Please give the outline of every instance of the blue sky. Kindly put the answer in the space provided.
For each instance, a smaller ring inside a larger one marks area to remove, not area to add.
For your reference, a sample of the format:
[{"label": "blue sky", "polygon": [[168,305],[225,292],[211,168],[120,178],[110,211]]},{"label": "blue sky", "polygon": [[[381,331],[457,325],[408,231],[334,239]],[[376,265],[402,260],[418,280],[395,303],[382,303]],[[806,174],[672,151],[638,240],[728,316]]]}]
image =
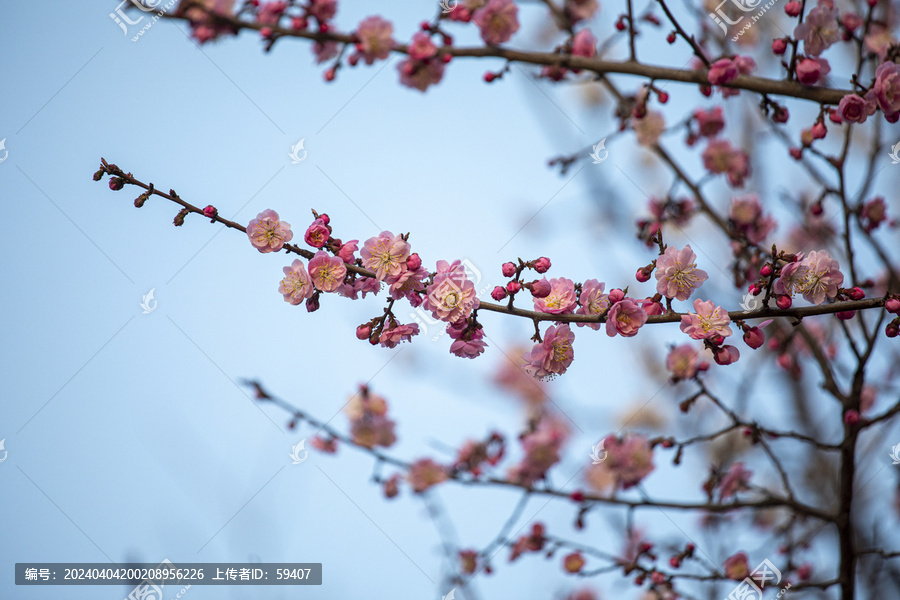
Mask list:
[{"label": "blue sky", "polygon": [[[291,465],[289,448],[314,430],[286,431],[284,413],[256,405],[235,382],[258,377],[272,392],[342,429],[347,425],[340,409],[361,382],[387,397],[399,430],[396,456],[449,458],[446,449],[498,427],[512,438],[524,420],[518,401],[490,383],[491,374],[531,335],[531,324],[485,315],[491,349],[475,362],[449,356],[446,337],[387,350],[355,340],[354,328],[381,311],[381,300],[350,301],[326,296],[316,315],[283,302],[277,290],[285,255],[259,255],[240,234],[194,217],[173,228],[174,205],[153,198],[138,212],[131,189],[116,193],[90,180],[101,156],[144,179],[244,224],[265,208],[274,208],[301,237],[313,209],[330,214],[338,237],[363,240],[381,231],[412,232],[410,243],[430,267],[438,259],[466,258],[481,271],[483,289],[500,283],[500,264],[507,259],[551,256],[556,275],[633,284],[634,267],[654,258],[609,215],[644,212],[645,194],[665,193],[671,183],[627,137],[607,144],[612,159],[598,166],[584,162],[564,177],[546,167],[546,159],[586,147],[614,130],[606,110],[590,106],[577,88],[555,88],[529,80],[533,69],[516,69],[492,86],[480,80],[488,63],[453,61],[443,82],[425,94],[399,87],[395,61],[341,71],[335,84],[325,84],[306,44],[284,41],[266,56],[251,34],[196,48],[181,25],[159,21],[135,44],[108,18],[113,2],[88,2],[75,9],[61,3],[8,3],[0,9],[0,64],[5,75],[0,127],[9,155],[0,167],[6,235],[1,237],[5,343],[0,348],[5,400],[0,405],[0,435],[9,454],[0,467],[4,517],[0,522],[0,596],[28,599],[59,598],[61,587],[13,588],[12,565],[17,562],[188,561],[322,562],[326,584],[321,589],[255,588],[258,598],[435,597],[445,594],[438,536],[421,503],[407,495],[388,503],[370,479],[371,459],[343,447],[336,458],[314,454],[303,465]],[[572,371],[549,386],[552,399],[573,421],[573,436],[554,482],[559,486],[579,472],[593,443],[615,429],[626,407],[648,403],[666,417],[675,413],[662,376],[642,373],[678,335],[674,326],[628,341],[579,330]],[[444,485],[437,491],[465,546],[482,547],[495,535],[517,500],[514,494]],[[477,583],[481,597],[525,597],[538,587],[549,597],[578,583],[531,556]],[[398,40],[434,11],[431,1],[378,6],[394,23]],[[711,275],[728,268],[721,240],[700,226],[687,231]],[[521,525],[536,517],[568,533],[574,516],[570,505],[531,502]],[[691,516],[646,514],[647,528],[664,527],[679,544],[679,530],[697,524]],[[696,499],[699,489],[679,487],[671,472],[650,478],[647,490]],[[343,3],[336,22],[348,30],[375,9],[366,3]],[[71,587],[65,598],[122,598],[126,588]],[[245,598],[239,588],[194,587],[188,598]],[[616,521],[594,516],[584,539],[596,544]],[[709,539],[708,554],[716,561],[736,551],[734,544]],[[309,157],[292,165],[287,152],[302,138]],[[523,7],[524,36],[535,28],[540,12]],[[142,315],[140,299],[153,288],[158,306]],[[740,298],[733,289],[709,287],[722,303]],[[673,122],[687,105],[673,93]],[[477,43],[470,30],[460,30],[458,41]],[[682,157],[693,170],[699,163],[696,151]]]}]

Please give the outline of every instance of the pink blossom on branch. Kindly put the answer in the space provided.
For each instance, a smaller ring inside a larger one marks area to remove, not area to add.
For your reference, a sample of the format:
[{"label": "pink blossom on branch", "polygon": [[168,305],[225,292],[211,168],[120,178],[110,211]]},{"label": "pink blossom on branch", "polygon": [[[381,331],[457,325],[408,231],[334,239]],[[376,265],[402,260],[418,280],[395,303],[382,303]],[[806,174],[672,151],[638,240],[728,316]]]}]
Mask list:
[{"label": "pink blossom on branch", "polygon": [[698,340],[715,338],[716,336],[727,337],[731,335],[732,331],[729,326],[731,321],[726,311],[712,302],[695,299],[693,305],[695,312],[682,315],[680,329],[694,339]]},{"label": "pink blossom on branch", "polygon": [[840,27],[837,20],[838,12],[834,7],[824,3],[819,4],[808,13],[803,23],[796,25],[793,34],[796,39],[804,41],[804,52],[811,56],[818,56],[827,48],[841,39]]},{"label": "pink blossom on branch", "polygon": [[407,479],[415,493],[421,493],[434,486],[444,481],[448,478],[447,470],[430,458],[424,458],[413,463],[410,468],[407,475]]},{"label": "pink blossom on branch", "polygon": [[467,321],[464,320],[458,323],[452,323],[448,325],[446,330],[448,334],[454,341],[451,345],[450,352],[456,356],[463,358],[474,358],[483,353],[487,346],[483,340],[484,336],[484,332],[482,328],[469,329]]},{"label": "pink blossom on branch", "polygon": [[534,309],[537,311],[552,314],[565,314],[572,313],[575,309],[577,305],[577,298],[573,281],[565,278],[554,278],[549,280],[550,289],[550,293],[544,297],[534,297]]},{"label": "pink blossom on branch", "polygon": [[426,290],[426,294],[422,307],[431,311],[434,318],[451,323],[467,318],[478,305],[474,283],[468,280],[464,268],[459,260],[449,263],[440,259],[437,263],[437,270],[432,283]]},{"label": "pink blossom on branch", "polygon": [[670,299],[685,300],[689,299],[695,289],[699,288],[708,278],[708,274],[695,265],[696,256],[689,244],[679,251],[672,246],[667,247],[664,253],[657,260],[655,275],[658,281],[657,286],[657,292]]},{"label": "pink blossom on branch", "polygon": [[[577,314],[596,316],[603,314],[609,308],[609,300],[608,295],[604,293],[605,284],[595,279],[590,279],[585,281],[582,285],[579,301],[580,306],[577,311]],[[578,327],[586,326],[596,330],[600,329],[602,323],[582,323],[577,323]]]},{"label": "pink blossom on branch", "polygon": [[411,324],[399,325],[394,323],[392,328],[385,327],[378,341],[383,347],[394,348],[403,341],[407,341],[411,342],[411,337],[419,333],[419,329],[418,324]]},{"label": "pink blossom on branch", "polygon": [[666,360],[666,367],[671,374],[673,380],[678,381],[692,379],[697,373],[699,369],[699,350],[690,344],[682,344],[672,348],[668,354]]},{"label": "pink blossom on branch", "polygon": [[878,66],[876,70],[876,76],[872,90],[875,100],[880,108],[886,115],[900,111],[900,65],[894,62],[885,62]]},{"label": "pink blossom on branch", "polygon": [[311,297],[314,291],[313,283],[307,272],[303,262],[298,259],[293,261],[291,267],[284,267],[283,270],[285,276],[282,280],[279,287],[279,292],[284,296],[284,300],[294,305],[299,305],[305,300]]},{"label": "pink blossom on branch", "polygon": [[615,477],[617,485],[623,489],[627,489],[641,482],[648,474],[654,470],[653,457],[653,451],[648,440],[644,437],[636,434],[627,434],[621,439],[612,434],[604,439],[604,448],[608,453],[605,465]]},{"label": "pink blossom on branch", "polygon": [[508,41],[519,28],[518,15],[518,8],[513,0],[489,0],[484,6],[475,11],[473,21],[479,28],[482,39],[488,44],[497,45]]},{"label": "pink blossom on branch", "polygon": [[726,173],[730,185],[734,187],[742,187],[745,179],[749,174],[750,170],[748,157],[744,152],[733,147],[727,140],[713,139],[708,144],[702,155],[705,168],[713,173]]},{"label": "pink blossom on branch", "polygon": [[357,44],[357,49],[362,59],[370,66],[376,60],[382,60],[387,59],[395,43],[392,36],[393,30],[393,25],[379,16],[371,16],[361,21],[357,29],[356,36],[359,40]]},{"label": "pink blossom on branch", "polygon": [[543,337],[543,341],[535,345],[524,357],[526,363],[523,368],[537,379],[551,379],[558,375],[563,374],[572,363],[574,356],[572,345],[574,341],[574,334],[567,324],[559,324],[548,328]]},{"label": "pink blossom on branch", "polygon": [[395,235],[388,231],[383,231],[379,236],[367,239],[360,253],[363,261],[363,266],[375,272],[377,280],[381,281],[390,276],[395,277],[399,276],[402,271],[406,269],[406,262],[410,253],[410,245],[399,235]]},{"label": "pink blossom on branch", "polygon": [[258,214],[256,218],[250,221],[247,227],[247,234],[253,246],[261,253],[267,253],[280,251],[286,243],[292,239],[293,235],[289,223],[280,221],[278,213],[270,208]]},{"label": "pink blossom on branch", "polygon": [[606,332],[608,336],[613,337],[617,334],[626,337],[631,337],[635,336],[640,328],[646,323],[648,316],[646,312],[641,305],[630,299],[622,299],[614,304],[609,310],[606,317]]},{"label": "pink blossom on branch", "polygon": [[327,253],[323,251],[319,251],[309,263],[309,274],[316,288],[325,292],[334,292],[339,286],[343,284],[347,271],[345,264],[339,257],[331,256]]},{"label": "pink blossom on branch", "polygon": [[806,300],[817,305],[823,303],[825,298],[834,299],[844,280],[843,274],[839,271],[839,262],[831,257],[826,251],[814,251],[809,253],[803,261],[802,265],[804,269],[801,291]]}]

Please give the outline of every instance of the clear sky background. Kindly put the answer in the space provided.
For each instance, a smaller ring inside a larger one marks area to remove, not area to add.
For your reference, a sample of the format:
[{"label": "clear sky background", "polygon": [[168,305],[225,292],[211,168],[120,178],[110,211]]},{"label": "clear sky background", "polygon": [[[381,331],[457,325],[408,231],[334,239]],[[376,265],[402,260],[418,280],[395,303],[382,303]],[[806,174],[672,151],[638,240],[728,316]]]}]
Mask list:
[{"label": "clear sky background", "polygon": [[[635,285],[633,271],[653,258],[615,215],[642,213],[648,194],[664,194],[672,181],[626,136],[609,139],[610,160],[598,166],[584,161],[563,177],[545,166],[548,158],[584,149],[615,130],[608,104],[598,109],[578,87],[554,87],[530,79],[536,69],[515,67],[502,81],[486,86],[480,75],[503,64],[454,60],[441,84],[424,94],[398,86],[397,60],[341,70],[337,82],[326,85],[306,43],[283,41],[267,56],[252,34],[197,48],[182,25],[159,21],[135,44],[109,18],[114,2],[5,2],[0,9],[0,67],[4,75],[0,131],[10,155],[0,166],[2,313],[0,435],[9,454],[0,467],[0,598],[120,599],[129,591],[118,587],[14,587],[15,562],[188,561],[322,562],[326,584],[321,588],[193,587],[188,598],[437,598],[446,593],[438,535],[422,504],[407,493],[389,503],[369,480],[373,461],[348,448],[292,466],[289,448],[315,430],[287,431],[285,413],[257,405],[236,382],[257,377],[273,392],[342,430],[348,424],[340,409],[361,382],[387,397],[400,441],[389,451],[407,460],[427,455],[449,462],[451,448],[498,427],[512,439],[524,423],[520,401],[490,383],[491,376],[532,334],[530,323],[484,314],[490,349],[475,362],[452,357],[446,337],[432,343],[433,330],[393,351],[355,340],[354,327],[382,311],[380,298],[354,302],[328,295],[315,315],[283,302],[276,289],[288,256],[258,254],[241,234],[192,216],[178,229],[171,225],[176,207],[154,197],[138,212],[131,189],[116,193],[90,179],[102,157],[196,205],[215,204],[221,215],[245,224],[264,208],[275,208],[301,241],[312,208],[330,214],[337,237],[366,239],[383,230],[412,233],[411,244],[431,268],[438,259],[466,258],[481,271],[483,290],[499,283],[504,260],[550,256],[555,276],[593,278],[653,294],[652,285]],[[656,366],[668,342],[682,341],[674,325],[628,340],[579,329],[571,372],[549,385],[550,397],[571,420],[573,435],[552,482],[577,487],[592,444],[619,427],[622,415],[639,406],[664,419],[676,418],[677,407]],[[447,484],[436,490],[464,546],[482,547],[494,538],[518,496]],[[509,566],[501,553],[496,575],[476,581],[481,598],[556,597],[579,584],[533,555]],[[395,23],[395,38],[405,40],[436,9],[431,1],[392,3],[341,2],[336,23],[349,31],[366,15],[381,13]],[[674,472],[661,457],[645,489],[672,498],[698,498],[703,456]],[[724,240],[700,225],[668,241],[679,246],[690,240],[714,280],[728,269]],[[752,541],[692,538],[715,563],[744,548],[758,562],[767,556],[764,541],[748,530]],[[595,512],[580,539],[616,553],[623,544],[609,533],[624,514]],[[566,533],[575,517],[572,505],[533,500],[520,526],[535,517]],[[645,529],[670,532],[672,543],[683,545],[695,529],[695,517],[645,513]],[[523,31],[512,41],[532,40],[544,13],[534,6],[522,6]],[[687,50],[653,44],[647,58],[670,64],[688,62]],[[693,95],[672,84],[671,123],[682,117]],[[741,295],[709,281],[705,297],[735,304]],[[634,594],[631,584],[600,580],[608,598]],[[602,36],[611,31],[614,14],[605,8],[594,22]],[[287,153],[303,137],[309,157],[294,166]],[[158,306],[145,316],[138,303],[153,288]],[[478,43],[473,27],[457,28],[460,43]],[[695,173],[699,150],[677,155]],[[753,135],[752,119],[734,130],[746,140]],[[730,193],[716,184],[714,198],[723,207]],[[750,187],[765,193],[771,182],[756,177]],[[753,375],[776,369],[767,361]]]}]

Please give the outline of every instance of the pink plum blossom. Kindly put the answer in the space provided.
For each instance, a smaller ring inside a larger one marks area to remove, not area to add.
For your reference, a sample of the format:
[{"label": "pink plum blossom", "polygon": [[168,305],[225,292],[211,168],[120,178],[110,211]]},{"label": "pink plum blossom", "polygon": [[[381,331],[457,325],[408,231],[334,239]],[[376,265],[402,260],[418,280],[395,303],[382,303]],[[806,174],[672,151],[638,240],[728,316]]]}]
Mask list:
[{"label": "pink plum blossom", "polygon": [[534,297],[534,307],[536,311],[552,314],[565,314],[572,313],[575,309],[577,305],[577,298],[573,281],[565,278],[554,278],[549,280],[550,289],[550,293],[544,297]]},{"label": "pink plum blossom", "polygon": [[727,337],[731,335],[732,331],[729,326],[731,321],[726,311],[712,302],[695,299],[693,305],[695,312],[682,315],[680,329],[694,339],[700,340],[705,339],[711,339],[717,336]]},{"label": "pink plum blossom", "polygon": [[478,306],[478,301],[473,282],[468,280],[464,268],[459,260],[455,260],[452,264],[442,260],[437,262],[437,271],[434,277],[432,284],[427,287],[423,308],[431,311],[434,318],[452,323],[468,317],[472,310]]},{"label": "pink plum blossom", "polygon": [[609,310],[606,319],[606,332],[608,336],[613,337],[617,334],[627,337],[632,337],[636,335],[638,331],[646,322],[648,316],[644,309],[636,302],[630,299],[624,299],[612,305]]},{"label": "pink plum blossom", "polygon": [[424,32],[417,32],[413,37],[408,48],[408,54],[410,58],[420,61],[426,61],[434,57],[437,53],[437,48],[432,41],[430,35]]},{"label": "pink plum blossom", "polygon": [[723,500],[732,497],[739,491],[743,489],[747,489],[752,471],[745,469],[743,463],[738,462],[731,465],[728,471],[722,479],[719,485],[720,499]]},{"label": "pink plum blossom", "polygon": [[648,474],[654,470],[653,457],[653,451],[648,440],[644,437],[636,434],[627,434],[623,439],[611,435],[604,439],[604,448],[608,453],[605,465],[614,474],[618,486],[626,490],[641,482]]},{"label": "pink plum blossom", "polygon": [[735,581],[741,581],[750,575],[750,570],[747,553],[739,552],[728,558],[724,564],[726,577]]},{"label": "pink plum blossom", "polygon": [[381,281],[390,276],[394,277],[399,276],[402,271],[406,269],[406,261],[410,253],[410,245],[399,235],[395,235],[388,231],[383,231],[379,236],[368,239],[360,253],[365,267],[375,272],[377,280]]},{"label": "pink plum blossom", "polygon": [[408,269],[404,271],[396,278],[389,278],[391,281],[389,288],[389,293],[393,299],[398,300],[405,297],[415,307],[419,306],[422,301],[421,297],[418,293],[426,291],[423,281],[430,275],[426,269],[420,267],[417,269]]},{"label": "pink plum blossom", "polygon": [[709,68],[707,76],[711,85],[724,85],[734,80],[739,74],[738,66],[729,58],[721,58],[713,63]]},{"label": "pink plum blossom", "polygon": [[488,44],[497,45],[508,41],[519,28],[519,22],[517,16],[518,8],[513,0],[489,0],[486,5],[476,11],[473,20],[479,28],[482,39]]},{"label": "pink plum blossom", "polygon": [[357,48],[363,60],[370,66],[376,60],[382,60],[387,59],[395,42],[392,36],[393,30],[393,25],[379,16],[371,16],[361,21],[357,29],[356,36],[359,40]]},{"label": "pink plum blossom", "polygon": [[484,336],[484,332],[482,328],[469,329],[467,321],[464,320],[459,323],[452,323],[448,325],[446,330],[448,334],[454,341],[451,345],[450,352],[455,355],[462,358],[474,358],[483,353],[487,346],[483,340]]},{"label": "pink plum blossom", "polygon": [[885,62],[877,67],[875,81],[872,90],[877,104],[886,115],[900,111],[900,64],[893,62]]},{"label": "pink plum blossom", "polygon": [[366,277],[357,277],[352,284],[344,284],[338,287],[337,293],[342,296],[354,300],[358,298],[359,293],[362,293],[362,297],[365,298],[367,293],[377,294],[380,290],[382,284],[377,279]]},{"label": "pink plum blossom", "polygon": [[258,214],[256,218],[250,221],[247,228],[247,234],[253,246],[261,253],[267,253],[280,251],[286,243],[292,239],[293,234],[290,228],[290,224],[279,220],[278,212],[268,209]]},{"label": "pink plum blossom", "polygon": [[699,365],[699,351],[690,344],[682,344],[672,348],[668,354],[666,360],[666,367],[670,372],[674,381],[691,379],[697,374]]},{"label": "pink plum blossom", "polygon": [[792,296],[802,288],[803,278],[805,274],[805,270],[800,261],[803,255],[797,256],[797,260],[782,267],[779,279],[776,280],[773,287],[775,293],[781,295]]},{"label": "pink plum blossom", "polygon": [[354,260],[354,255],[358,248],[358,240],[350,240],[341,246],[337,254],[345,263],[352,263]]},{"label": "pink plum blossom", "polygon": [[581,56],[590,58],[596,55],[597,40],[591,32],[587,29],[583,29],[573,36],[572,45],[572,54],[576,56]]},{"label": "pink plum blossom", "polygon": [[337,9],[337,0],[310,0],[307,11],[320,22],[325,22],[331,19],[336,15]]},{"label": "pink plum blossom", "polygon": [[311,297],[314,291],[313,283],[307,272],[303,262],[295,259],[290,267],[284,267],[283,270],[285,276],[282,280],[279,287],[279,293],[283,294],[284,300],[293,305],[299,305],[305,300]]},{"label": "pink plum blossom", "polygon": [[699,131],[699,135],[705,137],[714,137],[724,128],[725,124],[723,116],[723,110],[719,105],[709,110],[697,109],[694,113],[694,117],[697,123]]},{"label": "pink plum blossom", "polygon": [[325,41],[315,41],[312,46],[312,50],[318,64],[328,61],[337,56],[340,50],[340,46],[337,42],[330,40]]},{"label": "pink plum blossom", "polygon": [[402,85],[425,92],[429,86],[440,82],[443,76],[445,68],[445,64],[441,60],[432,59],[425,61],[416,60],[411,57],[399,63],[398,68],[400,72],[400,81]]},{"label": "pink plum blossom", "polygon": [[529,486],[539,480],[543,479],[550,468],[560,460],[560,449],[568,434],[567,430],[557,421],[547,418],[542,418],[534,431],[525,435],[521,440],[524,456],[521,462],[510,469],[509,478],[520,484]]},{"label": "pink plum blossom", "polygon": [[853,92],[842,97],[838,106],[838,113],[842,121],[850,122],[863,123],[875,112],[876,106],[874,99],[874,93],[871,98],[868,94],[865,99]]},{"label": "pink plum blossom", "polygon": [[743,234],[751,243],[758,244],[762,243],[768,234],[776,228],[776,222],[772,216],[763,214],[763,208],[757,196],[752,195],[734,198],[730,206],[728,215],[738,233]]},{"label": "pink plum blossom", "polygon": [[330,236],[330,231],[325,221],[320,218],[316,218],[304,234],[304,239],[308,245],[317,248],[321,248],[325,246]]},{"label": "pink plum blossom", "polygon": [[331,256],[327,253],[323,251],[318,251],[309,263],[309,274],[316,288],[325,292],[332,292],[342,285],[347,272],[345,264],[339,257]]},{"label": "pink plum blossom", "polygon": [[574,334],[566,323],[548,327],[543,337],[543,341],[535,345],[524,357],[526,364],[524,369],[538,379],[551,379],[557,375],[563,374],[572,363],[574,356],[573,346]]},{"label": "pink plum blossom", "polygon": [[639,119],[632,119],[632,126],[636,134],[636,138],[639,145],[646,147],[652,146],[656,144],[665,127],[665,119],[661,112],[652,110],[647,112],[645,116]]},{"label": "pink plum blossom", "polygon": [[407,479],[415,493],[421,493],[433,486],[445,481],[448,477],[446,468],[440,465],[430,458],[425,458],[417,461],[412,464],[407,475]]},{"label": "pink plum blossom", "polygon": [[793,34],[796,39],[804,41],[804,52],[811,56],[818,56],[827,48],[841,39],[841,34],[837,19],[838,11],[832,6],[822,3],[808,12],[804,21],[795,27]]},{"label": "pink plum blossom", "polygon": [[386,327],[379,338],[379,342],[383,347],[394,348],[403,341],[411,341],[411,337],[419,333],[419,328],[418,324],[408,324],[400,325],[393,323],[394,327]]},{"label": "pink plum blossom", "polygon": [[708,144],[702,155],[705,168],[713,173],[726,173],[730,185],[737,187],[743,186],[744,179],[748,176],[750,171],[749,160],[746,154],[740,150],[733,147],[727,140],[713,139]]},{"label": "pink plum blossom", "polygon": [[[590,279],[585,281],[582,285],[579,301],[580,306],[576,313],[590,316],[601,315],[608,309],[609,305],[608,295],[604,293],[605,284],[595,279]],[[602,323],[581,323],[577,323],[578,327],[586,326],[596,330],[600,329]]]},{"label": "pink plum blossom", "polygon": [[657,292],[670,299],[687,300],[692,295],[694,290],[700,287],[708,279],[708,275],[704,270],[698,269],[695,262],[696,256],[688,244],[683,249],[679,250],[669,245],[663,254],[657,259],[655,275],[658,281],[657,286]]},{"label": "pink plum blossom", "polygon": [[231,16],[234,12],[234,0],[192,0],[179,2],[175,15],[183,16],[189,20],[192,30],[192,37],[202,44],[212,40],[223,34],[234,34],[233,30],[229,27],[223,25],[214,19],[211,15]]},{"label": "pink plum blossom", "polygon": [[798,80],[801,84],[811,86],[821,82],[825,76],[830,72],[830,66],[827,60],[818,58],[812,58],[808,57],[802,59],[797,63],[795,71]]},{"label": "pink plum blossom", "polygon": [[350,421],[350,434],[354,443],[370,449],[376,446],[389,447],[397,440],[394,432],[395,422],[387,417],[387,403],[384,398],[370,392],[366,386],[361,386],[360,392],[353,395],[346,404],[343,411]]},{"label": "pink plum blossom", "polygon": [[803,261],[802,265],[804,269],[801,291],[806,300],[817,305],[823,303],[825,298],[834,299],[838,290],[843,283],[844,277],[840,271],[838,261],[834,259],[825,251],[814,251],[809,253]]}]

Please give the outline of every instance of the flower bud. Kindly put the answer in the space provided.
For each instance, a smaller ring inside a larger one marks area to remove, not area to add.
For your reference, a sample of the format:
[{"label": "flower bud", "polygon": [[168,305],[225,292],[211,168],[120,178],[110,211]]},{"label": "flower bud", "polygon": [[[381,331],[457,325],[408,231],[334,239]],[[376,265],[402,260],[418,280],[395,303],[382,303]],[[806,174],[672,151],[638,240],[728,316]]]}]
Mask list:
[{"label": "flower bud", "polygon": [[758,349],[765,343],[765,334],[757,327],[752,327],[744,333],[743,338],[746,344],[753,349]]},{"label": "flower bud", "polygon": [[109,188],[113,191],[118,191],[124,188],[124,179],[117,177],[111,177],[108,182]]},{"label": "flower bud", "polygon": [[95,172],[93,176],[93,181],[100,181],[106,172],[105,169],[101,168],[101,169]]},{"label": "flower bud", "polygon": [[306,301],[306,307],[308,312],[314,312],[320,308],[319,297],[318,293],[316,293]]},{"label": "flower bud", "polygon": [[796,17],[800,15],[802,8],[801,3],[796,0],[792,0],[786,4],[784,8],[786,14],[791,17]]},{"label": "flower bud", "polygon": [[624,299],[625,295],[621,289],[616,288],[611,290],[608,295],[608,300],[610,305],[614,304]]},{"label": "flower bud", "polygon": [[900,298],[895,297],[888,299],[885,303],[885,308],[889,313],[896,314],[900,313]]},{"label": "flower bud", "polygon": [[845,412],[843,416],[844,423],[848,425],[854,425],[859,423],[860,417],[858,410],[850,409]]},{"label": "flower bud", "polygon": [[642,267],[637,270],[635,277],[637,281],[643,283],[650,279],[651,273],[646,267]]},{"label": "flower bud", "polygon": [[503,276],[508,278],[514,276],[516,272],[516,266],[511,262],[507,262],[502,265],[502,272]]},{"label": "flower bud", "polygon": [[900,324],[896,320],[887,324],[885,328],[885,333],[887,337],[892,338],[897,337],[900,333]]},{"label": "flower bud", "polygon": [[535,281],[529,285],[533,296],[538,299],[547,297],[551,291],[551,286],[549,282],[545,277],[543,279]]},{"label": "flower bud", "polygon": [[725,345],[715,350],[714,357],[715,362],[720,365],[729,365],[738,360],[740,355],[738,350],[736,347],[729,345]]},{"label": "flower bud", "polygon": [[777,296],[776,303],[779,309],[785,310],[790,308],[792,304],[792,300],[790,296],[785,295]]},{"label": "flower bud", "polygon": [[520,291],[521,287],[521,283],[514,281],[509,281],[506,287],[507,290],[510,294],[514,294]]},{"label": "flower bud", "polygon": [[772,44],[772,50],[774,54],[778,55],[782,55],[785,53],[787,46],[787,42],[783,38],[779,38],[774,40]]},{"label": "flower bud", "polygon": [[551,263],[549,259],[545,257],[541,257],[534,262],[534,268],[537,272],[542,274],[548,271],[551,266]]},{"label": "flower bud", "polygon": [[748,291],[751,295],[756,296],[760,294],[762,290],[760,286],[756,283],[753,283],[749,286]]},{"label": "flower bud", "polygon": [[499,302],[505,298],[507,294],[506,289],[500,286],[496,286],[491,292],[491,296],[494,300]]},{"label": "flower bud", "polygon": [[825,138],[827,133],[827,129],[823,122],[816,122],[811,129],[811,134],[813,139],[821,139]]},{"label": "flower bud", "polygon": [[838,319],[846,321],[852,319],[856,314],[856,310],[850,310],[846,311],[840,311],[834,314]]},{"label": "flower bud", "polygon": [[760,270],[760,276],[765,277],[769,277],[773,274],[774,270],[771,264],[765,264]]},{"label": "flower bud", "polygon": [[207,217],[213,219],[217,216],[218,213],[216,208],[211,205],[207,205],[203,210],[203,214]]},{"label": "flower bud", "polygon": [[569,573],[576,573],[580,572],[584,565],[585,561],[580,552],[573,552],[565,557],[563,562],[565,571]]},{"label": "flower bud", "polygon": [[421,257],[416,253],[412,253],[407,260],[407,268],[414,271],[420,268],[422,264]]},{"label": "flower bud", "polygon": [[369,338],[371,334],[371,326],[368,324],[364,324],[357,327],[356,332],[356,337],[360,340],[365,340]]},{"label": "flower bud", "polygon": [[176,226],[181,226],[184,224],[184,220],[189,211],[188,209],[181,209],[177,214],[172,223]]}]

